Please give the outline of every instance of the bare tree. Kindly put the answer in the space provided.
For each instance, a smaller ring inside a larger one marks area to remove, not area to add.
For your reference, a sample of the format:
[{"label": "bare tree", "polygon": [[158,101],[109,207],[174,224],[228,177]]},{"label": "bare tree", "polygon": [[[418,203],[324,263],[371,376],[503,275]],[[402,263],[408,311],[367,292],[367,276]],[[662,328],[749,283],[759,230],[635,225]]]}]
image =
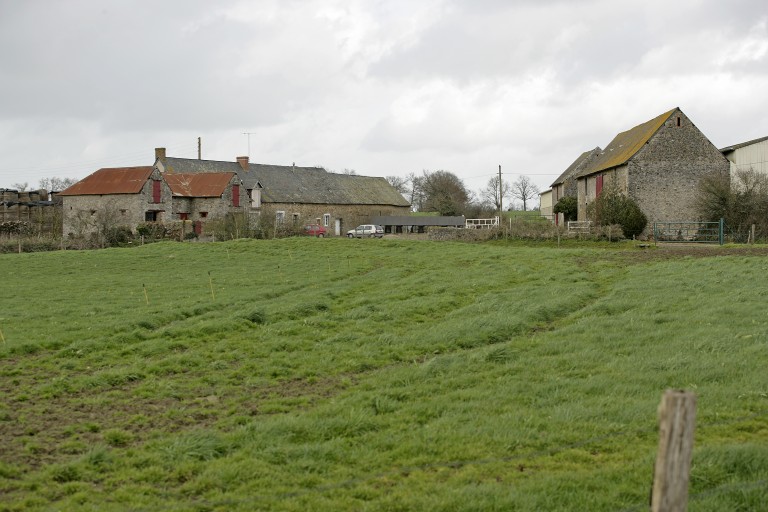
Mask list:
[{"label": "bare tree", "polygon": [[65,178],[54,177],[50,178],[44,178],[39,181],[39,187],[46,190],[50,192],[58,192],[63,190],[76,183],[78,181],[73,178]]},{"label": "bare tree", "polygon": [[385,178],[388,183],[400,193],[405,196],[410,192],[409,182],[410,180],[406,177],[394,176],[386,176]]},{"label": "bare tree", "polygon": [[18,190],[16,191],[22,192],[26,191],[29,185],[27,181],[22,183],[15,183],[12,185],[13,189]]},{"label": "bare tree", "polygon": [[511,188],[511,195],[512,197],[521,201],[523,207],[523,211],[527,211],[528,201],[536,197],[539,193],[539,189],[528,176],[522,175],[513,182]]},{"label": "bare tree", "polygon": [[411,171],[406,177],[411,186],[409,191],[411,207],[413,211],[421,211],[424,203],[425,198],[423,190],[423,181],[422,177]]},{"label": "bare tree", "polygon": [[503,197],[510,197],[510,184],[497,176],[490,178],[487,184],[480,192],[480,199],[485,203],[494,205],[496,211],[500,210],[503,205]]}]

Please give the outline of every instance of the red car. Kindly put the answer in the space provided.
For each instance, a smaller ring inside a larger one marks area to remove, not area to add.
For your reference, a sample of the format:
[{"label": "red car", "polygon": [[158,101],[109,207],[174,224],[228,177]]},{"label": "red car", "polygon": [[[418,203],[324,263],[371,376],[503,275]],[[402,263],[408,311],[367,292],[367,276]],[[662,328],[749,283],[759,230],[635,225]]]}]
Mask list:
[{"label": "red car", "polygon": [[304,228],[305,234],[309,236],[315,236],[321,238],[325,237],[326,231],[326,227],[316,224],[306,225]]}]

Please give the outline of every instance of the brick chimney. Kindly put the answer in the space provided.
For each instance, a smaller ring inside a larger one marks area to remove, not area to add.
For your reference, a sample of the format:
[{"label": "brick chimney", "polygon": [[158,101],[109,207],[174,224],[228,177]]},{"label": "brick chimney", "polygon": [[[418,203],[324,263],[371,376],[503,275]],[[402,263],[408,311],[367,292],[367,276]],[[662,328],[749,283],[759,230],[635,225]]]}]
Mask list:
[{"label": "brick chimney", "polygon": [[166,156],[166,148],[155,148],[155,158],[160,160],[161,162],[165,162]]},{"label": "brick chimney", "polygon": [[237,162],[240,165],[243,170],[248,170],[249,162],[249,156],[239,156],[235,158]]}]

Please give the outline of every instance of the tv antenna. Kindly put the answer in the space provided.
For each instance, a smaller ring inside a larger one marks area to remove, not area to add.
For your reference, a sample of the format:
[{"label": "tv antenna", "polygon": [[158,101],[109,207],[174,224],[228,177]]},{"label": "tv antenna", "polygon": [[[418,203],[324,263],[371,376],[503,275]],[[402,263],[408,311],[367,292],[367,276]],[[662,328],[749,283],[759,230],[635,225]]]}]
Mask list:
[{"label": "tv antenna", "polygon": [[242,134],[247,136],[248,146],[248,150],[247,154],[250,159],[250,135],[253,135],[257,133],[255,132],[243,132]]}]

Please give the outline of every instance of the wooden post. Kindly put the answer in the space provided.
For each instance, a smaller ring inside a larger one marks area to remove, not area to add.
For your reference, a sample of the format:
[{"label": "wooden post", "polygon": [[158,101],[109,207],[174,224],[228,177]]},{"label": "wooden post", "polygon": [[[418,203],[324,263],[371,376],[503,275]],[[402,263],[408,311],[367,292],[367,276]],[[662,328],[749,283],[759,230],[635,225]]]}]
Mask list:
[{"label": "wooden post", "polygon": [[751,226],[751,244],[755,244],[755,230],[756,226],[757,225],[753,224]]},{"label": "wooden post", "polygon": [[652,512],[683,512],[687,511],[688,489],[694,436],[696,399],[695,394],[679,390],[667,390],[663,395],[659,408],[659,445],[655,467],[651,505]]}]

